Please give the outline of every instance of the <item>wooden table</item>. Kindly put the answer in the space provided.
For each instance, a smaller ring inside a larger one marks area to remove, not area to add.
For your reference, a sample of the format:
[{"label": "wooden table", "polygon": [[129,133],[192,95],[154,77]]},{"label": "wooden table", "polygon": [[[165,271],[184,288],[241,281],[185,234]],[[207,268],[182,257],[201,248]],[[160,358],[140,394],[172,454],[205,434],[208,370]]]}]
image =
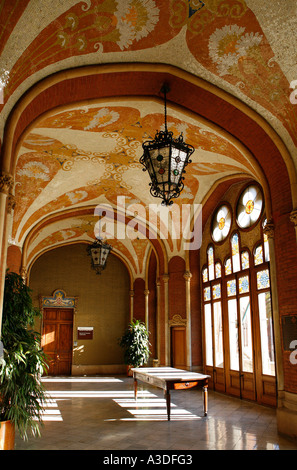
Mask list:
[{"label": "wooden table", "polygon": [[135,400],[137,400],[137,390],[138,380],[160,388],[164,390],[164,396],[166,400],[168,422],[170,419],[170,390],[183,390],[192,388],[198,386],[202,386],[203,392],[204,416],[207,416],[208,408],[208,379],[210,376],[198,373],[196,373],[170,367],[160,367],[144,368],[132,368],[134,383],[134,392]]}]

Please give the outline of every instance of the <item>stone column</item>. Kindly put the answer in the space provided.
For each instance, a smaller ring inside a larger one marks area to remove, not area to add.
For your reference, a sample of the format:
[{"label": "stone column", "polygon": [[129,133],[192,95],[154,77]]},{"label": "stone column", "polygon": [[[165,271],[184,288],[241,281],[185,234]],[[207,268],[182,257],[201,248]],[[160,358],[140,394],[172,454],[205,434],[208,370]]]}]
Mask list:
[{"label": "stone column", "polygon": [[272,302],[273,310],[274,328],[275,350],[275,354],[277,377],[277,382],[278,390],[283,390],[284,388],[283,368],[281,339],[280,330],[280,321],[278,301],[277,282],[277,273],[275,256],[274,233],[275,229],[274,224],[272,219],[269,219],[263,228],[263,232],[267,235],[269,247],[270,266],[271,288]]},{"label": "stone column", "polygon": [[134,308],[134,290],[130,290],[129,292],[130,298],[130,321],[134,320],[133,319],[134,311],[133,306]]},{"label": "stone column", "polygon": [[161,284],[160,279],[159,277],[156,281],[156,309],[157,307],[156,316],[156,342],[157,348],[156,346],[157,352],[157,358],[159,362],[160,360],[160,353],[161,349],[160,340],[160,288]]},{"label": "stone column", "polygon": [[187,319],[186,325],[186,329],[187,351],[187,366],[190,370],[192,366],[192,362],[191,343],[192,345],[191,336],[191,299],[190,284],[192,276],[192,275],[189,271],[185,271],[184,275],[183,276],[185,280],[186,284],[186,321]]},{"label": "stone column", "polygon": [[171,365],[170,364],[170,348],[169,327],[169,293],[168,286],[169,278],[169,274],[164,274],[160,277],[163,283],[164,295],[164,337],[165,359],[165,366]]},{"label": "stone column", "polygon": [[147,289],[144,290],[145,302],[145,325],[147,330],[149,330],[149,290]]},{"label": "stone column", "polygon": [[[0,242],[1,246],[0,257],[0,337],[1,335],[2,313],[3,305],[4,285],[5,281],[6,265],[7,248],[8,230],[8,225],[7,221],[8,215],[8,210],[6,206],[7,198],[12,193],[13,183],[13,176],[7,173],[3,172],[0,175],[0,215],[1,213],[0,222]],[[12,207],[12,205],[9,206]]]}]

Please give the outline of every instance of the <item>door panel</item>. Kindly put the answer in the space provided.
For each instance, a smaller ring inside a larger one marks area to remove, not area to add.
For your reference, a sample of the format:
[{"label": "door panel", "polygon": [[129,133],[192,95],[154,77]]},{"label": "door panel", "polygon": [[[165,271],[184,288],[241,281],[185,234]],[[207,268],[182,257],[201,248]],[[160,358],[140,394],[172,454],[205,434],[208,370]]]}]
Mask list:
[{"label": "door panel", "polygon": [[73,319],[73,309],[64,309],[54,308],[52,309],[44,309],[43,318],[43,323],[42,346],[44,351],[48,357],[48,364],[49,366],[48,375],[67,375],[71,374],[72,356]]},{"label": "door panel", "polygon": [[171,359],[172,367],[184,369],[186,366],[186,331],[185,327],[171,327],[171,354],[172,358]]}]

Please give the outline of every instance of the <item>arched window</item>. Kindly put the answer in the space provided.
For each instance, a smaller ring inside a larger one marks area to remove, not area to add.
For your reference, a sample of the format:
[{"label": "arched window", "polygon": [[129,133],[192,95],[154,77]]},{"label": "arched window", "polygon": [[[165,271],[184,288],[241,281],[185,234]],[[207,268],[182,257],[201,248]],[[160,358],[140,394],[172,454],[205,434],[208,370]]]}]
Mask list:
[{"label": "arched window", "polygon": [[245,250],[241,252],[241,265],[243,270],[248,269],[250,267],[249,256],[249,252]]},{"label": "arched window", "polygon": [[216,279],[217,279],[221,278],[222,274],[222,266],[220,261],[215,263],[215,275]]},{"label": "arched window", "polygon": [[239,245],[239,237],[238,233],[234,233],[231,238],[231,246],[232,258],[232,262],[233,272],[236,272],[240,270],[240,264]]},{"label": "arched window", "polygon": [[207,252],[208,262],[208,276],[209,280],[213,280],[215,276],[214,265],[214,249],[212,245],[210,245]]},{"label": "arched window", "polygon": [[240,196],[237,204],[236,213],[236,220],[239,227],[244,229],[253,226],[259,219],[261,215],[263,204],[263,199],[261,189],[256,185],[251,185],[244,189]]},{"label": "arched window", "polygon": [[228,236],[231,226],[232,219],[231,216],[231,211],[229,207],[225,204],[219,207],[214,214],[212,222],[212,237],[215,242],[220,242],[224,240]]},{"label": "arched window", "polygon": [[[263,231],[266,221],[261,226],[262,237],[254,246],[252,250],[241,246],[241,241],[244,237],[250,244],[250,239],[257,234],[263,206],[262,190],[255,184],[247,187],[240,195],[236,209],[236,222],[239,228],[231,233],[232,211],[228,205],[230,225],[223,237],[224,220],[222,209],[225,205],[220,206],[212,219],[211,234],[212,239],[217,245],[210,244],[206,250],[207,262],[202,269],[205,355],[205,372],[212,376],[214,389],[262,402],[275,405],[275,396],[271,391],[275,389],[275,372],[269,262],[269,249],[267,236]],[[225,254],[229,242],[229,251]],[[220,253],[225,257],[220,260]]]}]

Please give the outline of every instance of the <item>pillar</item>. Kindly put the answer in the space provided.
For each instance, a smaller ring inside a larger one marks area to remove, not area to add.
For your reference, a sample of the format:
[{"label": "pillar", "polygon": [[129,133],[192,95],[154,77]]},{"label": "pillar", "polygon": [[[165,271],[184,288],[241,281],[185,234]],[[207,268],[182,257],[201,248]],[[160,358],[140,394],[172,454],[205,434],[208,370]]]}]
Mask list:
[{"label": "pillar", "polygon": [[[3,306],[3,302],[4,288],[6,268],[7,250],[8,240],[8,216],[11,212],[13,207],[13,198],[12,194],[13,182],[13,176],[4,172],[0,173],[0,238],[1,242],[0,257],[0,337],[1,335],[2,316]],[[10,199],[8,204],[7,199]]]},{"label": "pillar", "polygon": [[190,370],[192,367],[192,359],[191,342],[192,344],[191,337],[191,297],[190,284],[192,276],[192,275],[189,271],[185,271],[184,275],[183,276],[185,280],[186,286],[186,330],[187,352],[187,366]]}]

